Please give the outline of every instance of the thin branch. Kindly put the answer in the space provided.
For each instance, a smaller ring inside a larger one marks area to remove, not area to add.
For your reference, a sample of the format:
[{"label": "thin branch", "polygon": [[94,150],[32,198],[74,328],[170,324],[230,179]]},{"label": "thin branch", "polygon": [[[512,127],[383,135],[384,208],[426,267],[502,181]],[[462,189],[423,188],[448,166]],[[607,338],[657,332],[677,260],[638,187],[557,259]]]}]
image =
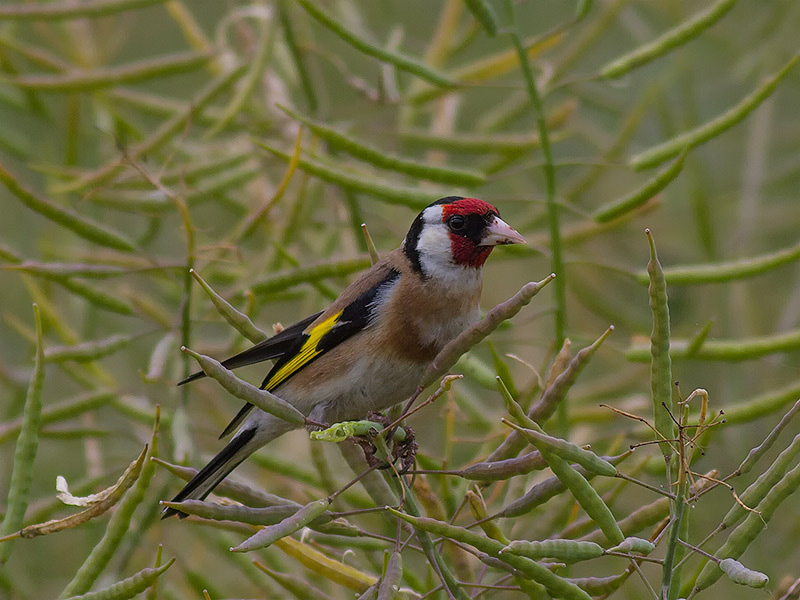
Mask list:
[{"label": "thin branch", "polygon": [[675,494],[661,489],[645,482],[629,476],[622,473],[618,471],[616,477],[630,482],[650,490],[656,493],[669,498],[675,501],[676,497]]}]

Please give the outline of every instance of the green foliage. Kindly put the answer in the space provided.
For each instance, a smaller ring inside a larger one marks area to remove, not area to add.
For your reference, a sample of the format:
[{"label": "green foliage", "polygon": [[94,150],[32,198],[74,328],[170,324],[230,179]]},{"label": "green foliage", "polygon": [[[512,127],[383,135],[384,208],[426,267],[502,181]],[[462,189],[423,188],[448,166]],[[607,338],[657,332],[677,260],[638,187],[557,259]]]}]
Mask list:
[{"label": "green foliage", "polygon": [[[758,586],[777,599],[800,574],[795,516],[788,511],[800,488],[797,354],[800,349],[798,258],[798,2],[757,0],[545,2],[500,0],[261,0],[193,3],[182,0],[54,0],[0,5],[0,408],[0,598],[157,598],[242,597],[353,598],[587,598],[750,598]],[[486,198],[530,241],[528,247],[498,248],[485,267],[484,320],[444,350],[420,382],[439,389],[420,393],[414,415],[389,414],[333,427],[336,440],[357,435],[373,462],[351,441],[321,444],[301,429],[285,436],[242,465],[208,500],[167,504],[192,517],[159,521],[161,506],[221,445],[215,438],[245,399],[299,424],[306,418],[279,397],[257,390],[264,366],[231,374],[216,361],[324,307],[360,271],[399,244],[417,209],[453,193]],[[101,507],[78,512],[59,503],[52,484],[62,474],[77,496],[111,490]],[[197,360],[212,377],[177,389]],[[148,452],[122,486],[114,481],[146,443]],[[408,476],[398,472],[414,441],[420,450]]]}]

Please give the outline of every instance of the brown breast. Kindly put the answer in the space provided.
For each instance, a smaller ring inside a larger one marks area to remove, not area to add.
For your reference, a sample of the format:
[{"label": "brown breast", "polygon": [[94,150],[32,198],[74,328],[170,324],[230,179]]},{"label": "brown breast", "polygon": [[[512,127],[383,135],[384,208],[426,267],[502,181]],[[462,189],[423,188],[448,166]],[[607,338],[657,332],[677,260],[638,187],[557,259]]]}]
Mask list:
[{"label": "brown breast", "polygon": [[445,345],[475,321],[479,315],[478,309],[481,290],[480,276],[465,281],[465,285],[454,289],[420,277],[417,273],[408,270],[403,272],[386,305],[379,326],[381,330],[375,341],[397,356],[406,360],[429,363]]}]

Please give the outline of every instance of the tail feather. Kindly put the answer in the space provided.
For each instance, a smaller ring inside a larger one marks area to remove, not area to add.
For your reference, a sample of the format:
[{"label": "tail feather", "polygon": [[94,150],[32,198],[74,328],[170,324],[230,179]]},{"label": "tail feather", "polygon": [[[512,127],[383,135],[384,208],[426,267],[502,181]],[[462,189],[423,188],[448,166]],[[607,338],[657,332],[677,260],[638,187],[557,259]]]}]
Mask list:
[{"label": "tail feather", "polygon": [[[188,499],[205,499],[208,495],[230,472],[250,455],[258,446],[247,445],[254,437],[256,433],[256,428],[250,428],[242,431],[229,442],[218,454],[195,475],[171,501],[178,502]],[[181,519],[189,515],[173,508],[165,508],[162,514],[162,520],[177,514]]]},{"label": "tail feather", "polygon": [[225,428],[218,438],[221,439],[227,436],[240,425],[254,407],[251,403],[246,403],[242,408]]}]

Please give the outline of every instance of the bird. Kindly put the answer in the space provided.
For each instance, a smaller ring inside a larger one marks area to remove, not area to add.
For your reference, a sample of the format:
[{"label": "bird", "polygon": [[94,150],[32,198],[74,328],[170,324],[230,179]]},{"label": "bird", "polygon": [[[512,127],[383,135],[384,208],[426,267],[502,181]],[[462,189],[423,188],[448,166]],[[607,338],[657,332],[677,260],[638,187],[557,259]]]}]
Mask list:
[{"label": "bird", "polygon": [[[499,212],[491,203],[475,198],[449,196],[431,203],[416,216],[401,245],[366,270],[327,307],[221,363],[229,369],[275,359],[261,386],[299,409],[311,422],[329,424],[362,418],[370,412],[384,410],[410,397],[427,367],[445,345],[480,319],[479,305],[482,286],[482,267],[496,245],[526,243],[523,237],[499,217]],[[213,489],[253,452],[297,426],[246,403],[221,434],[220,439],[236,431],[230,442],[185,485],[172,502],[206,498]],[[177,384],[182,385],[205,377],[200,371]],[[162,518],[174,515],[187,516],[175,508],[166,508]]]}]

